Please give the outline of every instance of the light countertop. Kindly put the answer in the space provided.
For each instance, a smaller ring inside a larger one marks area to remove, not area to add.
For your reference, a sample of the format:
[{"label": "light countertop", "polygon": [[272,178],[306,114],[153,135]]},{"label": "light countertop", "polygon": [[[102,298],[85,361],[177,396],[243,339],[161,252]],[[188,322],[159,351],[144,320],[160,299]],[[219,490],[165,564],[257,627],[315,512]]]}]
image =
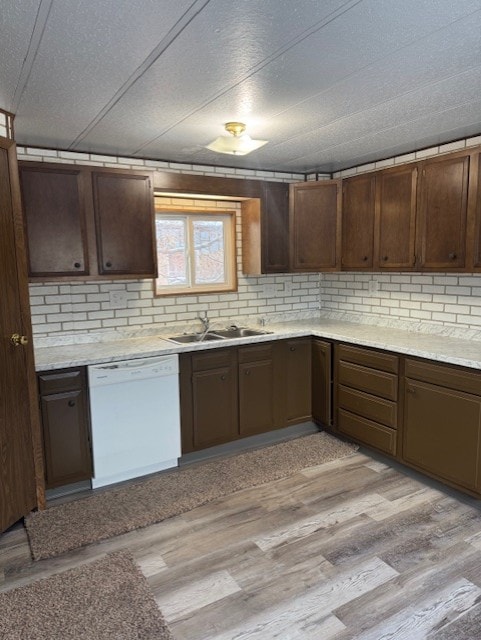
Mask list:
[{"label": "light countertop", "polygon": [[36,371],[41,371],[117,361],[136,358],[211,349],[306,336],[314,336],[404,354],[477,369],[481,369],[481,341],[443,335],[323,318],[270,324],[265,328],[273,333],[259,336],[198,343],[176,344],[164,339],[173,333],[164,327],[159,329],[159,334],[139,337],[53,346],[40,346],[35,348]]}]

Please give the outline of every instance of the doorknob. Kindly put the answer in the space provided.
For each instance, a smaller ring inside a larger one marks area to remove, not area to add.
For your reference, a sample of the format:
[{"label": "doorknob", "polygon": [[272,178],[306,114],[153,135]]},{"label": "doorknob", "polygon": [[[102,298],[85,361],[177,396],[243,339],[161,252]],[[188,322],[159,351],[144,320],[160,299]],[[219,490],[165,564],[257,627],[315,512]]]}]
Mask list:
[{"label": "doorknob", "polygon": [[16,347],[20,346],[24,346],[28,344],[28,340],[27,336],[18,334],[19,333],[15,333],[11,336],[10,340],[12,344]]}]

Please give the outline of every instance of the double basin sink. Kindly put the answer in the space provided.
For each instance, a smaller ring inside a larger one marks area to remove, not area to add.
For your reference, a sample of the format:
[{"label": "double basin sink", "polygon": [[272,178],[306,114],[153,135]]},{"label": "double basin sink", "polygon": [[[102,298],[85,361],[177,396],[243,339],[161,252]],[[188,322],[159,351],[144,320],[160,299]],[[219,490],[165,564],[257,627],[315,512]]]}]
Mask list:
[{"label": "double basin sink", "polygon": [[177,336],[170,337],[169,340],[180,344],[187,343],[194,343],[208,341],[231,339],[264,335],[273,333],[269,331],[248,328],[232,327],[231,328],[215,330],[210,330],[204,333],[185,334]]}]

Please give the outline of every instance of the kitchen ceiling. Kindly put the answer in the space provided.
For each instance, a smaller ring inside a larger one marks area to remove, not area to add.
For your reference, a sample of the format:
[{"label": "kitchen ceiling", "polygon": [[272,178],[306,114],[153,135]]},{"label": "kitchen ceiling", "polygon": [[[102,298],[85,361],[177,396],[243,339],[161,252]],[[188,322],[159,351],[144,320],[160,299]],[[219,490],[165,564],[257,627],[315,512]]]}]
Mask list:
[{"label": "kitchen ceiling", "polygon": [[[329,172],[481,133],[481,0],[170,0],[0,0],[0,108],[16,113],[15,132],[18,144],[180,162],[293,172]],[[244,157],[219,155],[204,147],[224,132],[225,121],[244,121],[251,137],[269,140],[264,147]]]}]

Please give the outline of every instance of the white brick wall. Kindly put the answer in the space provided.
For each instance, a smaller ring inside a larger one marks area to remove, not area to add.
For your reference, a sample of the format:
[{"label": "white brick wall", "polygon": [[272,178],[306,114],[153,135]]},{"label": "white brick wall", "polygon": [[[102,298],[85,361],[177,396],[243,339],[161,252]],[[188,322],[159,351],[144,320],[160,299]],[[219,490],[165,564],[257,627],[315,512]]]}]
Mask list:
[{"label": "white brick wall", "polygon": [[[156,199],[158,203],[176,210],[183,207],[192,210],[232,209],[236,211],[236,235],[238,275],[238,291],[233,293],[163,297],[154,297],[152,280],[114,281],[95,283],[86,281],[65,283],[30,284],[30,296],[33,331],[35,337],[53,337],[65,334],[83,334],[92,332],[135,329],[146,330],[171,326],[185,327],[197,323],[196,317],[208,309],[209,317],[215,322],[224,325],[241,317],[255,319],[287,313],[311,312],[319,309],[319,274],[312,274],[246,277],[241,272],[242,256],[240,202],[196,200],[163,197]],[[109,294],[112,290],[123,290],[127,297],[127,306],[121,309],[111,309]],[[264,287],[268,284],[275,285],[276,293],[274,297],[266,297]]]},{"label": "white brick wall", "polygon": [[[400,321],[425,322],[464,329],[481,330],[481,274],[407,273],[325,273],[321,280],[321,311],[330,311],[360,314],[366,319],[396,320]],[[371,280],[377,281],[378,291],[374,293],[369,293],[369,284]]]}]

